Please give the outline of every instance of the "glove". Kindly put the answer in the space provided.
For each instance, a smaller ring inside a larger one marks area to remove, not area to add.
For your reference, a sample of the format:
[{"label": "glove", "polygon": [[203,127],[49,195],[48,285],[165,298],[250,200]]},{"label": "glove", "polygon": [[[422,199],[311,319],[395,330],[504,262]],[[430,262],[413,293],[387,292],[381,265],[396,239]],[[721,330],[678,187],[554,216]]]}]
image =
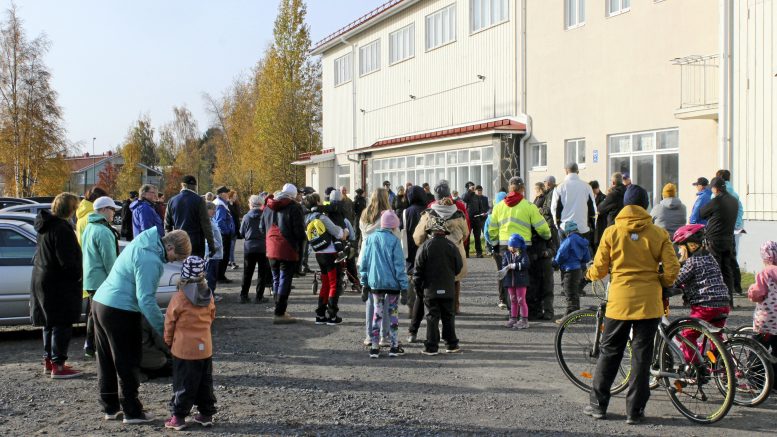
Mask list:
[{"label": "glove", "polygon": [[408,299],[408,294],[407,290],[401,290],[400,293],[400,301],[401,305],[407,305]]},{"label": "glove", "polygon": [[509,269],[511,270],[515,270],[516,268],[516,263],[510,263],[508,266]]},{"label": "glove", "polygon": [[364,284],[362,288],[361,298],[363,302],[367,302],[370,291],[371,293],[371,289],[368,285]]}]

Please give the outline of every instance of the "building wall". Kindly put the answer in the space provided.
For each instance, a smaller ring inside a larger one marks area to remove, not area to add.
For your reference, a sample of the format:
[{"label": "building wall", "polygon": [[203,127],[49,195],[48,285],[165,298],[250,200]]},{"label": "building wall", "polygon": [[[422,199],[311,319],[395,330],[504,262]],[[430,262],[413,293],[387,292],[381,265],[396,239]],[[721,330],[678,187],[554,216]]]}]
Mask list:
[{"label": "building wall", "polygon": [[[670,60],[695,54],[708,55],[717,54],[718,2],[703,0],[664,1],[632,0],[630,11],[610,17],[606,16],[605,1],[586,1],[586,24],[569,30],[565,29],[565,1],[527,0],[527,73],[527,92],[526,111],[533,119],[533,132],[529,143],[547,143],[547,168],[528,172],[529,183],[540,180],[548,175],[563,176],[565,140],[586,138],[585,164],[580,176],[587,180],[598,179],[605,187],[610,174],[607,143],[609,135],[672,128],[679,129],[679,173],[677,177],[680,198],[690,208],[695,196],[691,184],[698,176],[713,176],[717,165],[716,121],[707,119],[683,120],[674,116],[681,104],[680,70]],[[652,190],[656,200],[660,198],[660,180]],[[531,163],[531,149],[523,152]],[[594,162],[594,150],[598,151],[598,162]]]},{"label": "building wall", "polygon": [[[340,44],[322,55],[323,79],[323,148],[334,148],[339,155],[351,149],[369,146],[379,139],[474,122],[504,116],[516,116],[519,84],[517,59],[520,18],[520,1],[509,0],[508,21],[474,33],[470,32],[470,0],[426,0],[415,5],[347,40],[349,45]],[[456,3],[456,41],[427,52],[425,48],[425,16]],[[389,66],[389,34],[411,23],[415,23],[415,57]],[[380,38],[380,70],[359,77],[359,48]],[[334,87],[334,67],[336,59],[352,51],[352,81]]]}]

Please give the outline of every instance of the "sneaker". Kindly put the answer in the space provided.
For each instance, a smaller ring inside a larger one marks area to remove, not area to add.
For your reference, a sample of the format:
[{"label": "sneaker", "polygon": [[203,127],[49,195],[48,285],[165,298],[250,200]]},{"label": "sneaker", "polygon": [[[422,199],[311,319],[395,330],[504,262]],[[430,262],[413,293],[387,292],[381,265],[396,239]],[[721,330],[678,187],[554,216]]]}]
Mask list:
[{"label": "sneaker", "polygon": [[84,349],[84,359],[91,360],[95,358],[95,351],[92,349]]},{"label": "sneaker", "polygon": [[508,308],[506,304],[504,302],[500,302],[497,304],[498,308],[505,310]]},{"label": "sneaker", "polygon": [[187,426],[185,419],[174,415],[172,415],[165,423],[165,428],[172,429],[178,431],[184,430]]},{"label": "sneaker", "polygon": [[296,323],[296,319],[294,319],[289,313],[285,313],[282,315],[275,315],[273,319],[273,324],[291,324]]},{"label": "sneaker", "polygon": [[52,363],[50,359],[48,358],[44,358],[44,375],[49,374],[51,373],[52,367]]},{"label": "sneaker", "polygon": [[430,356],[435,356],[439,354],[439,352],[437,351],[430,351],[425,349],[421,352],[423,355]]},{"label": "sneaker", "polygon": [[193,417],[194,422],[199,424],[204,427],[209,427],[213,426],[213,420],[212,416],[207,416],[200,414],[198,414]]},{"label": "sneaker", "polygon": [[125,416],[123,420],[123,424],[140,424],[149,423],[154,420],[154,416],[150,413],[143,411],[139,417],[132,418]]},{"label": "sneaker", "polygon": [[639,412],[633,415],[627,415],[626,423],[629,425],[637,425],[642,424],[645,420],[644,410]]},{"label": "sneaker", "polygon": [[373,349],[371,348],[369,352],[369,357],[374,359],[375,358],[379,358],[380,352],[380,350],[378,349]]},{"label": "sneaker", "polygon": [[529,322],[525,319],[521,319],[514,325],[513,329],[527,329],[529,326]]},{"label": "sneaker", "polygon": [[248,297],[249,296],[245,296],[241,295],[240,298],[239,303],[242,304],[248,304],[250,301]]},{"label": "sneaker", "polygon": [[51,376],[52,379],[69,379],[76,378],[82,376],[82,372],[71,368],[65,365],[57,365],[52,363]]},{"label": "sneaker", "polygon": [[509,329],[509,328],[513,328],[518,322],[518,320],[514,318],[510,318],[505,324],[504,326]]},{"label": "sneaker", "polygon": [[123,412],[120,410],[116,411],[118,412],[112,413],[105,413],[104,416],[104,420],[108,421],[109,420],[119,420],[120,417],[123,416]]},{"label": "sneaker", "polygon": [[595,419],[600,420],[606,419],[606,411],[597,406],[587,405],[584,409],[583,413]]},{"label": "sneaker", "polygon": [[449,354],[457,353],[461,352],[461,350],[459,346],[457,345],[453,346],[446,346],[446,348],[445,352]]},{"label": "sneaker", "polygon": [[328,320],[326,317],[320,316],[316,316],[315,321],[315,325],[326,325]]},{"label": "sneaker", "polygon": [[371,346],[372,342],[370,337],[368,337],[363,340],[363,345],[366,346]]},{"label": "sneaker", "polygon": [[219,293],[218,295],[214,293],[213,296],[214,302],[219,302],[223,300],[223,295],[222,297]]},{"label": "sneaker", "polygon": [[392,347],[389,352],[389,357],[396,357],[404,355],[405,353],[404,349],[398,346],[396,347]]},{"label": "sneaker", "polygon": [[326,324],[329,326],[335,326],[341,324],[343,320],[341,317],[337,316],[333,317],[335,318],[331,318],[327,319]]},{"label": "sneaker", "polygon": [[240,268],[240,266],[234,263],[231,265],[231,269],[234,270],[236,270]]},{"label": "sneaker", "polygon": [[412,333],[410,333],[407,339],[407,342],[411,344],[417,342],[417,335]]},{"label": "sneaker", "polygon": [[379,347],[383,348],[388,347],[390,347],[391,343],[390,339],[386,338],[381,338],[380,342],[379,343]]}]

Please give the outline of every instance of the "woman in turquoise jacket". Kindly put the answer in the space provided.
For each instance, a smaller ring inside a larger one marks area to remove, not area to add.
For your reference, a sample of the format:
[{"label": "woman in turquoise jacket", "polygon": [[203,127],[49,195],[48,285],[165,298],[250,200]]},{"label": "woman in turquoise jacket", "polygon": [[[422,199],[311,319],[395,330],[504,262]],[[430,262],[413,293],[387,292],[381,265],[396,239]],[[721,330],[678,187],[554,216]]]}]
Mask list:
[{"label": "woman in turquoise jacket", "polygon": [[[116,420],[123,414],[125,424],[147,423],[153,420],[152,416],[144,411],[138,397],[140,360],[142,351],[142,320],[143,316],[159,335],[163,334],[163,317],[156,301],[156,293],[164,263],[184,260],[191,252],[191,243],[185,231],[175,230],[161,238],[155,226],[138,235],[120,254],[107,278],[98,289],[93,300],[93,314],[95,323],[96,346],[98,369],[98,385],[102,406],[107,420]],[[120,385],[122,392],[121,401],[118,392]]]}]

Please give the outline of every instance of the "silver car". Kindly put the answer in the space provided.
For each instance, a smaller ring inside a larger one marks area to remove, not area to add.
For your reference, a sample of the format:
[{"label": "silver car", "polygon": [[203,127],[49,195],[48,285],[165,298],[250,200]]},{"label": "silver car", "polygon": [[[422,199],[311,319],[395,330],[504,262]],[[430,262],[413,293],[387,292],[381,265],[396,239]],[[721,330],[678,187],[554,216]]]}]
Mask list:
[{"label": "silver car", "polygon": [[28,213],[37,214],[41,210],[50,210],[51,206],[51,203],[36,203],[34,204],[23,204],[10,206],[2,209],[0,213]]},{"label": "silver car", "polygon": [[[32,266],[32,261],[36,248],[37,233],[31,224],[16,220],[0,219],[0,275],[3,279],[0,283],[0,325],[8,325],[31,324],[29,306]],[[166,308],[176,290],[180,274],[181,263],[166,263],[164,269],[157,292],[157,302],[161,308]],[[122,241],[120,245],[120,251],[129,243]]]}]

